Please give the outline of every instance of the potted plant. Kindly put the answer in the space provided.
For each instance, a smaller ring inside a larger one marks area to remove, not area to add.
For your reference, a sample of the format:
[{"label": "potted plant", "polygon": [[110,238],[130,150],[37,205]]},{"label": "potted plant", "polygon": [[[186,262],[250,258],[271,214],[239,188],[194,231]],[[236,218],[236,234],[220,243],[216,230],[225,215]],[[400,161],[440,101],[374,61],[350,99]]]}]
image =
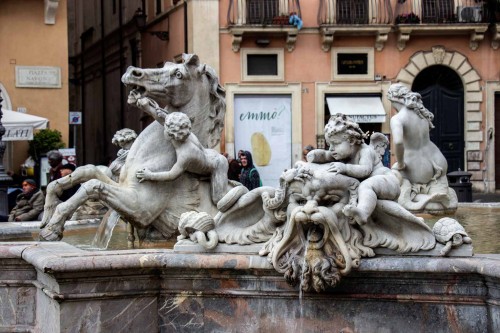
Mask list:
[{"label": "potted plant", "polygon": [[420,19],[419,16],[412,12],[411,13],[407,13],[398,15],[395,20],[395,24],[418,24],[420,23]]},{"label": "potted plant", "polygon": [[38,132],[33,136],[33,140],[29,142],[29,154],[35,161],[39,162],[41,157],[45,155],[48,151],[66,147],[62,139],[62,134],[57,130],[47,129],[43,129]]}]

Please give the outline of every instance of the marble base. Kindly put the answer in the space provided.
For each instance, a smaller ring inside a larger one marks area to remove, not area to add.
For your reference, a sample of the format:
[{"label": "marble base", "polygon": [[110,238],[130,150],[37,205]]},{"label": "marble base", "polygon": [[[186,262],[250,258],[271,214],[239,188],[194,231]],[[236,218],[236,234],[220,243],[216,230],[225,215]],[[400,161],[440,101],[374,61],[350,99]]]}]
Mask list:
[{"label": "marble base", "polygon": [[[219,243],[216,248],[209,250],[206,249],[200,245],[189,240],[182,240],[175,243],[173,250],[178,253],[211,253],[258,254],[264,244],[243,245]],[[436,256],[441,257],[440,252],[444,245],[437,242],[435,248],[431,250],[407,253],[400,253],[390,249],[384,248],[377,248],[373,251],[378,255],[401,256]],[[464,244],[457,248],[452,248],[446,257],[469,257],[473,256],[473,248],[472,244]]]},{"label": "marble base", "polygon": [[176,243],[173,248],[174,252],[183,253],[216,253],[253,254],[257,254],[263,248],[263,244],[240,245],[236,244],[231,244],[219,243],[214,249],[210,250],[206,249],[202,246],[189,240],[181,240]]},{"label": "marble base", "polygon": [[0,293],[2,308],[0,319],[0,332],[277,332],[453,332],[500,332],[500,255],[476,255],[472,257],[384,256],[361,260],[360,267],[347,276],[334,288],[320,294],[300,292],[298,286],[293,287],[287,284],[283,276],[275,271],[266,258],[251,254],[209,253],[180,253],[170,250],[84,251],[62,242],[44,243],[34,242],[18,243],[0,243]]}]

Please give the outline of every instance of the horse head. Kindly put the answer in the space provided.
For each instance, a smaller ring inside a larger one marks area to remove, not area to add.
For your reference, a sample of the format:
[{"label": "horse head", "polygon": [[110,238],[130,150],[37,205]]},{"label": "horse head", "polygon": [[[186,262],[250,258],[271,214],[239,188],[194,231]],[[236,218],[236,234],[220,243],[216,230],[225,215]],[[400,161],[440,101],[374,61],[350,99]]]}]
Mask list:
[{"label": "horse head", "polygon": [[168,112],[182,112],[187,114],[193,123],[193,131],[204,146],[214,147],[219,142],[222,129],[225,111],[224,89],[220,86],[217,75],[211,67],[205,64],[201,64],[197,55],[184,54],[182,63],[166,62],[162,68],[154,69],[144,69],[131,66],[122,77],[122,83],[132,87],[129,97],[129,103],[133,104],[138,98],[146,97],[153,100],[161,106]]}]

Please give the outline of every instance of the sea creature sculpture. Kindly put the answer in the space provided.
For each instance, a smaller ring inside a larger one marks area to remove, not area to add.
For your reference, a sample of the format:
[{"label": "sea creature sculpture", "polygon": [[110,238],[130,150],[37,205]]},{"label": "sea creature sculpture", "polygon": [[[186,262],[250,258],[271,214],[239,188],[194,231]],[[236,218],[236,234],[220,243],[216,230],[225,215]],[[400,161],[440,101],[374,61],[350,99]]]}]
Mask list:
[{"label": "sea creature sculpture", "polygon": [[[163,128],[166,114],[172,112],[184,112],[192,121],[192,131],[204,147],[213,147],[218,143],[223,126],[225,110],[224,90],[220,85],[214,70],[208,66],[200,63],[197,56],[184,54],[182,63],[167,62],[162,68],[153,69],[129,68],[122,78],[123,83],[133,88],[129,96],[129,103],[148,113],[156,120],[141,132],[132,145],[120,173],[119,181],[115,181],[94,165],[81,166],[69,178],[55,185],[51,182],[47,188],[48,197],[60,187],[64,189],[80,183],[81,189],[69,200],[63,203],[47,200],[40,236],[41,240],[58,240],[63,237],[64,223],[80,205],[89,198],[97,198],[113,209],[125,220],[138,229],[143,229],[153,226],[164,238],[168,238],[176,232],[180,215],[191,210],[203,211],[215,216],[217,209],[211,199],[210,182],[204,178],[187,172],[171,182],[140,182],[136,175],[137,171],[147,168],[154,172],[159,171],[170,170],[176,161],[175,149],[171,142],[164,137]],[[228,183],[227,192],[233,187]],[[157,153],[160,146],[162,153]]]},{"label": "sea creature sculpture", "polygon": [[446,245],[441,249],[440,254],[445,257],[453,247],[458,247],[465,243],[466,244],[470,244],[473,242],[463,227],[458,221],[454,219],[449,217],[445,217],[437,221],[433,227],[433,232],[435,236],[437,241]]},{"label": "sea creature sculpture", "polygon": [[188,239],[203,246],[205,249],[209,250],[215,248],[218,243],[218,236],[215,230],[215,226],[213,218],[208,214],[203,212],[199,213],[194,211],[190,211],[182,214],[180,218],[178,230],[181,234],[176,238],[180,241],[184,239]]}]

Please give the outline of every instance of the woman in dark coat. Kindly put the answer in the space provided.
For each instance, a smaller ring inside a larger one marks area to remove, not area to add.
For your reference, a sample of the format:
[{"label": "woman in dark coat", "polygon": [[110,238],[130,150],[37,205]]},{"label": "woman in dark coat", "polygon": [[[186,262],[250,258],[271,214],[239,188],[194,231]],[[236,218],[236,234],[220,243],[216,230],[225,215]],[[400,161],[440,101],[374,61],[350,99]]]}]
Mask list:
[{"label": "woman in dark coat", "polygon": [[240,178],[240,183],[241,183],[250,190],[262,186],[260,176],[258,172],[253,163],[253,159],[251,154],[249,151],[245,151],[240,157],[240,161],[242,168]]}]

